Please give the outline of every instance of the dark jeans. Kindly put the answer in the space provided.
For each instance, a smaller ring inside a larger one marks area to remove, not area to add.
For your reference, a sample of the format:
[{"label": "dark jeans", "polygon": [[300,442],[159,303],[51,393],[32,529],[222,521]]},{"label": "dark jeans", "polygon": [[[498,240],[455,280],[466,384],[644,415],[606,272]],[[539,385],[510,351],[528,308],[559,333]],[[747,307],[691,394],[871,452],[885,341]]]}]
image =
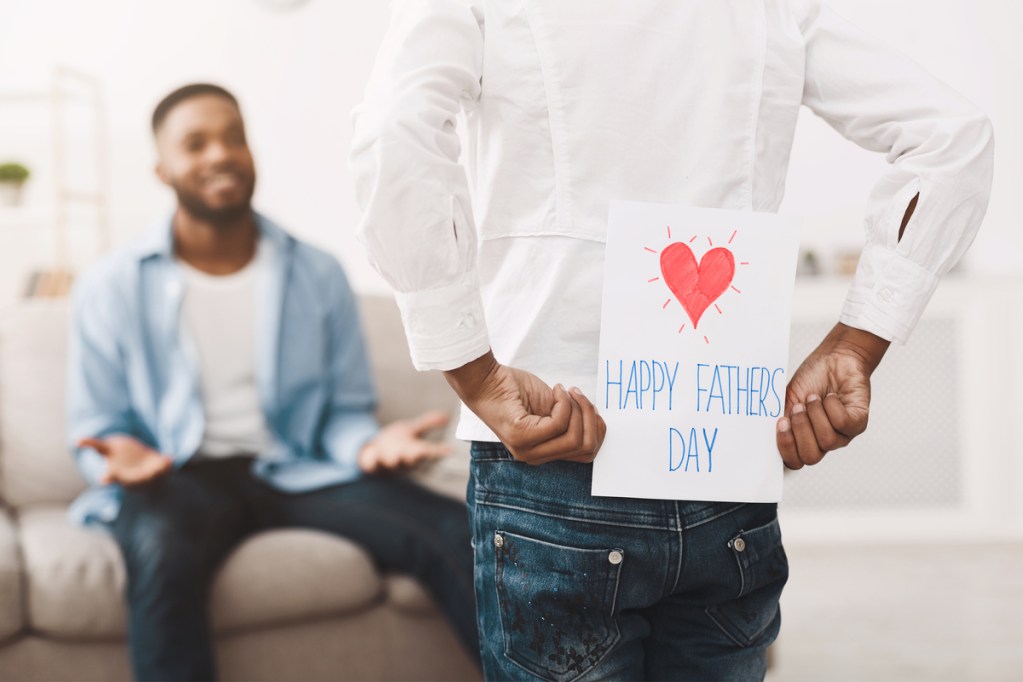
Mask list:
[{"label": "dark jeans", "polygon": [[476,586],[484,672],[487,680],[762,680],[766,670],[765,652],[780,628],[779,597],[789,574],[774,504],[683,502],[597,497],[590,496],[591,465],[557,462],[535,467],[516,462],[500,443],[473,443],[469,500],[476,560]]},{"label": "dark jeans", "polygon": [[208,596],[212,577],[224,558],[245,537],[262,530],[291,527],[315,529],[343,536],[363,546],[383,569],[408,573],[416,577],[433,595],[474,658],[479,652],[474,607],[469,526],[465,507],[396,476],[368,476],[354,482],[300,494],[279,493],[249,473],[251,458],[194,461],[154,483],[126,489],[122,509],[111,528],[126,562],[130,644],[134,674],[140,680],[214,680],[216,673],[208,615]]}]

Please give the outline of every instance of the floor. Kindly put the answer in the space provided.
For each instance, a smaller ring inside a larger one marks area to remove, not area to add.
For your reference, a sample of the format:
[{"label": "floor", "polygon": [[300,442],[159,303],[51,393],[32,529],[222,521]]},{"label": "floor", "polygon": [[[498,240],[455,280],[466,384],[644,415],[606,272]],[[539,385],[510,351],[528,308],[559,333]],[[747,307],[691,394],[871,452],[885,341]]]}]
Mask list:
[{"label": "floor", "polygon": [[788,547],[791,577],[782,600],[783,626],[773,653],[773,663],[767,682],[912,681],[986,682],[1023,680],[1023,543],[991,546]]}]

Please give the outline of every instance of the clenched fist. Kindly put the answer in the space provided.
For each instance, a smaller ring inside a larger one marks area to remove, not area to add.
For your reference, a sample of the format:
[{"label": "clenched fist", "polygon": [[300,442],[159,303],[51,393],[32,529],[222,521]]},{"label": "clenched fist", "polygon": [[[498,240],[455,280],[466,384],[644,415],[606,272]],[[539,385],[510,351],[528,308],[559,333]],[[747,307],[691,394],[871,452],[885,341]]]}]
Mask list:
[{"label": "clenched fist", "polygon": [[870,400],[870,378],[890,343],[868,332],[849,327],[839,323],[795,372],[787,387],[785,414],[777,423],[777,447],[787,467],[797,469],[818,463],[827,452],[843,447],[867,428]]},{"label": "clenched fist", "polygon": [[462,400],[499,438],[517,460],[536,465],[558,460],[586,463],[593,461],[604,439],[607,427],[593,405],[578,388],[567,390],[560,385],[551,388],[536,376],[526,371],[502,365],[489,353],[457,369],[445,372],[447,380]]}]

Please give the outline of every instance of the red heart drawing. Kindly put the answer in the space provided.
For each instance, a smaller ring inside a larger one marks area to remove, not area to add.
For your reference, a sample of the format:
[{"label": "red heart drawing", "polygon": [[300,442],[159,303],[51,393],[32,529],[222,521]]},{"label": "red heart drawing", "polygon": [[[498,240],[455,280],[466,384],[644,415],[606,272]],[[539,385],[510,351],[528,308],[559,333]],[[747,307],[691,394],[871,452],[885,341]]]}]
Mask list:
[{"label": "red heart drawing", "polygon": [[726,290],[732,281],[735,270],[734,255],[727,249],[722,247],[714,248],[706,252],[698,266],[692,250],[684,243],[677,242],[671,244],[661,252],[660,260],[661,272],[667,285],[686,311],[695,328],[706,309]]}]

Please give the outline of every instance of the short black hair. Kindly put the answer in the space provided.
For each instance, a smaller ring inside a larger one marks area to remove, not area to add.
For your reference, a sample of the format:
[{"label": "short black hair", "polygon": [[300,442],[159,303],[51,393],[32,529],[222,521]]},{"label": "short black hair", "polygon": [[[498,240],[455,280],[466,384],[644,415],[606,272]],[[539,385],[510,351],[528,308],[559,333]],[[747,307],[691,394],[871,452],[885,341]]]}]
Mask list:
[{"label": "short black hair", "polygon": [[180,87],[163,98],[156,107],[152,115],[152,132],[156,134],[169,113],[179,104],[189,99],[204,95],[213,95],[223,97],[239,108],[238,102],[234,95],[224,88],[215,84],[205,83],[195,83]]}]

